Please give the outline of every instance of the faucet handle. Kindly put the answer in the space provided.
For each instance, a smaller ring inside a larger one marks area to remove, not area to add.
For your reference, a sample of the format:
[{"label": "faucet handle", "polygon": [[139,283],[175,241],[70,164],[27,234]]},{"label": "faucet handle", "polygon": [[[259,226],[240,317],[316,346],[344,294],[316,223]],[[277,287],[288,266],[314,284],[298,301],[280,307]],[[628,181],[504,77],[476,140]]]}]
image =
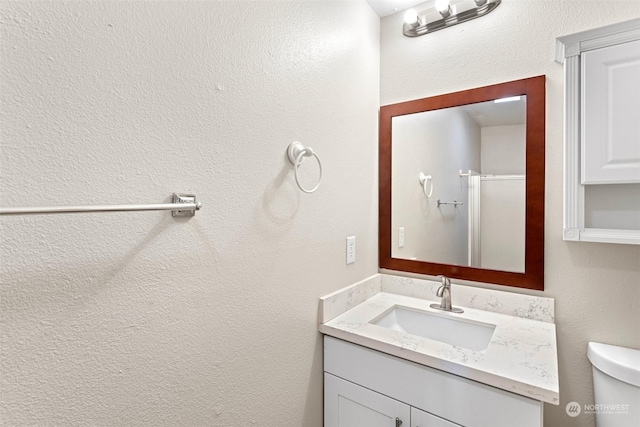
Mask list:
[{"label": "faucet handle", "polygon": [[450,288],[451,284],[450,279],[447,277],[443,275],[438,275],[437,277],[441,278],[442,286],[446,288]]}]

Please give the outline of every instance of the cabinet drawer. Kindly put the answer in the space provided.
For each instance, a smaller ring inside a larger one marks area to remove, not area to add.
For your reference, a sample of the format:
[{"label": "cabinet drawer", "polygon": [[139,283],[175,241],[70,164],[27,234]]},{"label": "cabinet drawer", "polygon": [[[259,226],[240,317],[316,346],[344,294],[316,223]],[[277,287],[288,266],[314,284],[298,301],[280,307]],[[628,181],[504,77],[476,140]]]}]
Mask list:
[{"label": "cabinet drawer", "polygon": [[411,427],[460,427],[459,425],[446,420],[415,408],[411,408]]}]

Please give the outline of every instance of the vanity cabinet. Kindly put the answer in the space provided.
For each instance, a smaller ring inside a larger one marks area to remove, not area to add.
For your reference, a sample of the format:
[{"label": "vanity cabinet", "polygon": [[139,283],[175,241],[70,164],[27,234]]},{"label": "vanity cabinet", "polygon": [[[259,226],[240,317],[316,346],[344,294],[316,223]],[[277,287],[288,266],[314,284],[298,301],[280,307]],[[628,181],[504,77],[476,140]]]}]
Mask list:
[{"label": "vanity cabinet", "polygon": [[324,339],[325,401],[325,427],[408,427],[451,427],[455,426],[478,427],[542,427],[543,403],[529,398],[367,348],[325,335]]}]

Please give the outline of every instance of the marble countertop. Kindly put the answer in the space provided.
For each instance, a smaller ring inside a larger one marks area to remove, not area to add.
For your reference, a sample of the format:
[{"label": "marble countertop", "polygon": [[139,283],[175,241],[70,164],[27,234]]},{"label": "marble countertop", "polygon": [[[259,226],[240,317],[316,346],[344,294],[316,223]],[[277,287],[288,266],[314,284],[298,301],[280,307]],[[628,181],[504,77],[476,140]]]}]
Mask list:
[{"label": "marble countertop", "polygon": [[[376,325],[370,323],[396,306],[443,315],[442,311],[429,308],[430,304],[439,301],[396,294],[382,291],[370,292],[365,298],[329,320],[321,317],[320,332],[347,341],[447,372],[537,400],[557,405],[559,401],[558,368],[555,325],[551,322],[466,307],[463,314],[444,313],[444,315],[472,321],[492,324],[496,326],[487,348],[479,352]],[[345,292],[352,297],[360,288],[349,287]],[[325,297],[322,304],[327,305],[336,295]],[[454,306],[460,306],[456,302],[454,293]]]}]

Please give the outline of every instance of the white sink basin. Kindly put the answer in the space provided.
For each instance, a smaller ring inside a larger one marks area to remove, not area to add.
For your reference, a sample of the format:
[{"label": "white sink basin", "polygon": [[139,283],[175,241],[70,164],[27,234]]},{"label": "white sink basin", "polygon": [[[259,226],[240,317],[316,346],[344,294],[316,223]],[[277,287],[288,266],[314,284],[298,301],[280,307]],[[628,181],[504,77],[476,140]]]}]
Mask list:
[{"label": "white sink basin", "polygon": [[481,351],[486,349],[494,332],[496,325],[463,319],[449,313],[434,313],[396,306],[387,312],[370,322],[375,325],[437,341],[476,351]]}]

